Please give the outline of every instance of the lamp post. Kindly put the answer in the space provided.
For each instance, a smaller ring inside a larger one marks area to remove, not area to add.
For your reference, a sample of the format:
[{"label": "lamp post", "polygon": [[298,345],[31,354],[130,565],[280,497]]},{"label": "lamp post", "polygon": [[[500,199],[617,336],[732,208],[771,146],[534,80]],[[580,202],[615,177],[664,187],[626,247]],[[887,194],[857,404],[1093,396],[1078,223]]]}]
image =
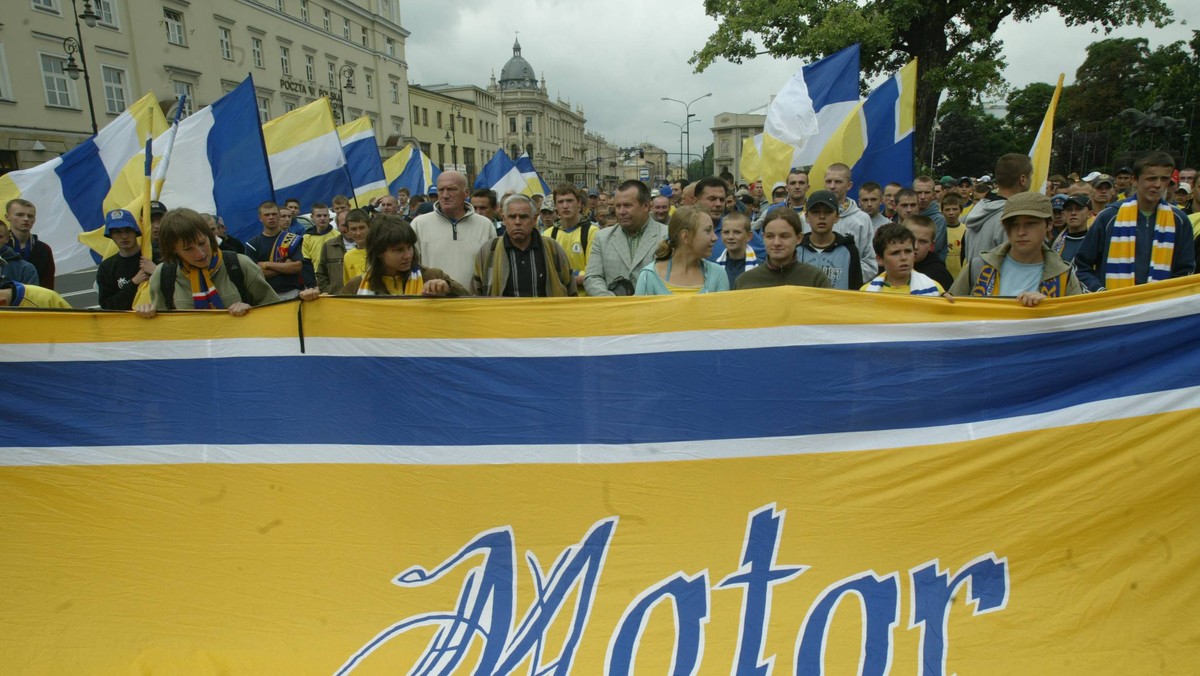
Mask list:
[{"label": "lamp post", "polygon": [[[82,73],[84,80],[93,134],[99,133],[96,119],[89,72],[83,47],[83,38],[79,19],[83,19],[89,28],[95,27],[100,17],[92,8],[90,0],[84,0],[84,12],[79,13],[76,0],[72,0],[77,37],[64,39],[63,44],[64,50],[68,56],[68,61],[63,70],[73,81],[77,81]],[[81,67],[75,63],[75,53],[79,54]]]},{"label": "lamp post", "polygon": [[[690,105],[702,99],[713,96],[710,92],[688,102],[668,97],[661,97],[661,100],[677,102],[685,106],[685,122],[683,126],[684,130],[683,133],[687,135],[687,157],[691,157],[690,148],[690,125],[695,114],[690,113]],[[688,180],[690,180],[690,162],[687,166],[687,172]]]},{"label": "lamp post", "polygon": [[[348,64],[341,67],[338,71],[339,78],[338,83],[340,114],[340,123],[344,124],[346,122],[345,118],[344,91],[353,94],[355,93],[354,76],[354,68]],[[343,84],[342,77],[345,80]]]},{"label": "lamp post", "polygon": [[680,149],[679,151],[681,166],[685,165],[684,154],[684,140],[685,126],[668,120],[664,120],[661,122],[675,126],[680,129]]},{"label": "lamp post", "polygon": [[451,145],[452,164],[457,171],[456,133],[455,118],[460,120],[464,119],[461,113],[463,108],[458,104],[452,104],[451,115],[448,123],[445,127],[446,134],[445,138]]}]

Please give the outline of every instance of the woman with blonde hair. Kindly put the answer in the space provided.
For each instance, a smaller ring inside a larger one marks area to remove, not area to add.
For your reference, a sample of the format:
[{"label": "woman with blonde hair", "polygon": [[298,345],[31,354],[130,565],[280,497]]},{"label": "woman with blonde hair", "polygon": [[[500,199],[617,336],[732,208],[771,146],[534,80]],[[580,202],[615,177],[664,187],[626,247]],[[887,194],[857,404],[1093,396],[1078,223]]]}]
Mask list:
[{"label": "woman with blonde hair", "polygon": [[654,261],[641,270],[638,276],[635,295],[676,295],[730,290],[727,274],[721,266],[708,260],[717,239],[712,219],[705,210],[692,206],[677,208],[668,224],[668,237],[659,244]]}]

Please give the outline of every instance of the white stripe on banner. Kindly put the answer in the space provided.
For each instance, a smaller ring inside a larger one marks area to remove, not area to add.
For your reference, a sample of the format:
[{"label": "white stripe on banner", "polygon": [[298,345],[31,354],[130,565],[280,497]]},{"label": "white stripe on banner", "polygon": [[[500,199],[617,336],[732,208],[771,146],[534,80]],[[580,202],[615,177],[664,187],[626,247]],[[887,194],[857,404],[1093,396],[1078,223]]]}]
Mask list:
[{"label": "white stripe on banner", "polygon": [[[1007,321],[971,321],[940,323],[813,325],[580,337],[458,339],[406,339],[306,337],[305,353],[312,356],[439,358],[493,358],[605,356],[787,347],[969,340],[1035,335],[1119,326],[1194,315],[1195,298],[1185,297],[1077,315]],[[8,344],[0,351],[0,363],[39,361],[47,362],[194,359],[209,357],[280,357],[300,354],[297,337],[208,340]]]},{"label": "white stripe on banner", "polygon": [[345,165],[345,161],[341,141],[335,131],[330,132],[287,149],[271,154],[269,160],[273,184],[281,189],[300,184],[313,178],[327,174]]},{"label": "white stripe on banner", "polygon": [[248,464],[407,464],[427,466],[501,464],[603,464],[706,460],[923,448],[938,444],[963,442],[1012,434],[1200,409],[1200,386],[1103,400],[1039,414],[944,426],[798,436],[632,444],[575,444],[499,446],[263,445],[192,445],[8,448],[0,456],[0,466],[109,465]]}]

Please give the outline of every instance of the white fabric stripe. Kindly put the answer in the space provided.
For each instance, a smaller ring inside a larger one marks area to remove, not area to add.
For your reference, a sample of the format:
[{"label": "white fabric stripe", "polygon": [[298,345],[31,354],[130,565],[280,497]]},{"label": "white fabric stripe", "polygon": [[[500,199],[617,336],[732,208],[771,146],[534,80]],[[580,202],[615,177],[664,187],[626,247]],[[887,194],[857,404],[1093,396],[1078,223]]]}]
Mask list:
[{"label": "white fabric stripe", "polygon": [[95,466],[154,464],[397,464],[442,465],[552,464],[603,464],[727,459],[916,448],[921,449],[934,445],[992,438],[1015,433],[1047,430],[1075,425],[1121,420],[1158,414],[1200,409],[1200,386],[1086,403],[1048,413],[935,427],[763,438],[635,444],[473,446],[240,445],[193,445],[9,448],[0,448],[0,466],[90,465]]},{"label": "white fabric stripe", "polygon": [[362,185],[355,189],[355,196],[360,196],[376,190],[386,190],[387,186],[387,181],[378,181]]},{"label": "white fabric stripe", "polygon": [[[320,356],[459,358],[554,357],[605,356],[670,352],[768,348],[796,346],[861,344],[868,335],[871,343],[947,341],[1022,336],[1118,326],[1196,315],[1195,298],[1185,297],[1078,315],[1021,320],[973,321],[942,323],[814,325],[605,336],[455,339],[408,339],[305,337],[306,354]],[[256,357],[291,356],[299,353],[298,339],[290,337],[208,340],[178,340],[94,343],[0,343],[0,363],[35,361],[51,362],[186,359],[209,357]]]},{"label": "white fabric stripe", "polygon": [[308,180],[331,172],[345,165],[345,160],[340,139],[334,130],[315,138],[278,152],[268,155],[273,184],[281,191]]},{"label": "white fabric stripe", "polygon": [[370,128],[369,128],[346,137],[341,137],[341,143],[343,147],[348,146],[356,142],[368,139],[375,140],[375,136],[374,131]]},{"label": "white fabric stripe", "polygon": [[[21,192],[20,197],[34,203],[37,209],[37,220],[31,232],[53,249],[57,275],[61,275],[96,265],[90,255],[90,249],[77,240],[82,231],[82,227],[67,202],[67,190],[55,170],[63,164],[60,156],[33,168],[8,174]],[[92,138],[82,143],[93,143]]]},{"label": "white fabric stripe", "polygon": [[95,143],[102,161],[111,180],[122,170],[129,159],[144,148],[145,138],[138,139],[137,121],[131,113],[123,113],[107,124],[101,132],[94,137]]},{"label": "white fabric stripe", "polygon": [[[207,106],[182,120],[177,131],[170,164],[160,200],[172,208],[187,207],[203,213],[216,213],[214,172],[208,153],[208,140],[216,123],[212,106]],[[156,139],[154,151],[158,155],[166,150]]]}]

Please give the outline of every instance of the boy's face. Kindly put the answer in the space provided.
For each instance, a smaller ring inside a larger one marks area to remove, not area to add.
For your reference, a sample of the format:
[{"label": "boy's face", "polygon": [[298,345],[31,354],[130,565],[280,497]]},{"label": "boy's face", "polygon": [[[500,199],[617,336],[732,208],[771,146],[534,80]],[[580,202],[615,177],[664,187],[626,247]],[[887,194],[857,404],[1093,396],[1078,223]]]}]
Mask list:
[{"label": "boy's face", "polygon": [[350,237],[355,243],[356,247],[361,247],[365,246],[365,240],[368,233],[369,227],[368,223],[360,221],[348,221],[348,230]]},{"label": "boy's face", "polygon": [[858,202],[860,208],[869,216],[873,217],[879,213],[879,209],[882,201],[882,193],[879,191],[866,191],[860,190]]},{"label": "boy's face", "polygon": [[942,213],[946,221],[948,226],[953,227],[958,225],[960,215],[962,210],[960,205],[954,204],[956,205],[944,205],[942,208]]},{"label": "boy's face", "polygon": [[895,208],[897,220],[901,222],[912,216],[917,215],[920,210],[917,196],[912,194],[906,194],[905,196],[896,198],[896,203]]},{"label": "boy's face", "polygon": [[1085,207],[1069,201],[1064,207],[1063,214],[1063,220],[1068,229],[1077,232],[1086,228],[1087,219],[1089,215],[1089,210]]},{"label": "boy's face", "polygon": [[906,226],[913,234],[915,238],[914,251],[914,264],[923,262],[932,250],[934,243],[934,229],[927,226],[914,224],[906,224]]},{"label": "boy's face", "polygon": [[723,224],[721,235],[722,241],[726,249],[732,254],[740,255],[744,253],[747,244],[750,238],[748,224],[740,219],[727,219]]},{"label": "boy's face", "polygon": [[1011,245],[1011,252],[1017,256],[1023,256],[1028,257],[1040,252],[1048,233],[1048,219],[1026,215],[1021,215],[1006,219],[1003,223],[1008,239]]},{"label": "boy's face", "polygon": [[882,256],[877,256],[877,260],[881,268],[886,272],[888,280],[892,285],[904,285],[908,283],[914,262],[914,245],[912,241],[906,241],[888,243]]},{"label": "boy's face", "polygon": [[763,234],[769,262],[777,266],[782,266],[791,262],[795,256],[799,239],[791,224],[782,219],[775,219],[765,224]]},{"label": "boy's face", "polygon": [[834,223],[838,220],[838,211],[829,208],[826,204],[816,204],[805,212],[810,227],[814,234],[826,235],[832,231]]}]

